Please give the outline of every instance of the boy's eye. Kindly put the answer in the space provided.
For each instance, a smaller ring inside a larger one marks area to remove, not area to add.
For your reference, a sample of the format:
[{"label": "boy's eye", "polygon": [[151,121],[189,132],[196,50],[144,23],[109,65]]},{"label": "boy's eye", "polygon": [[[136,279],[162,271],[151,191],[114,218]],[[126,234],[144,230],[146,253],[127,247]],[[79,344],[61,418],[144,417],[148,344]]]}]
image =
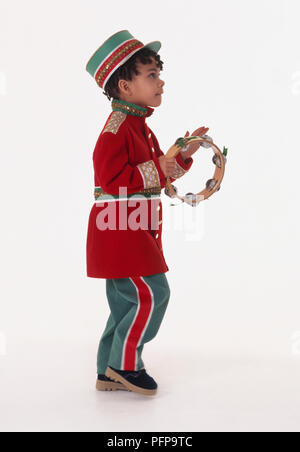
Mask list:
[{"label": "boy's eye", "polygon": [[[155,75],[157,74],[153,72],[153,73],[150,74],[151,77],[151,75]],[[157,75],[160,76],[160,74]]]}]

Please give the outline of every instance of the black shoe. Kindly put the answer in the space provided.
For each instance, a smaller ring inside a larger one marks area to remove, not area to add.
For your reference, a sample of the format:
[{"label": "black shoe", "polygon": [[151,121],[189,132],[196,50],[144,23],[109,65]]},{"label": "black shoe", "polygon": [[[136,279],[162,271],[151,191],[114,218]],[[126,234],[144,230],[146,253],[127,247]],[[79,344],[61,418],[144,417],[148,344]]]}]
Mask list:
[{"label": "black shoe", "polygon": [[155,381],[151,376],[147,374],[145,368],[138,371],[119,370],[112,367],[108,366],[106,370],[105,375],[113,380],[121,383],[129,390],[145,395],[152,395],[156,394],[158,385]]},{"label": "black shoe", "polygon": [[96,389],[99,391],[108,391],[123,390],[128,391],[128,390],[122,383],[118,382],[116,382],[110,378],[103,374],[98,374],[96,384]]},{"label": "black shoe", "polygon": [[112,379],[108,377],[104,374],[98,374],[98,380],[105,381],[113,381]]}]

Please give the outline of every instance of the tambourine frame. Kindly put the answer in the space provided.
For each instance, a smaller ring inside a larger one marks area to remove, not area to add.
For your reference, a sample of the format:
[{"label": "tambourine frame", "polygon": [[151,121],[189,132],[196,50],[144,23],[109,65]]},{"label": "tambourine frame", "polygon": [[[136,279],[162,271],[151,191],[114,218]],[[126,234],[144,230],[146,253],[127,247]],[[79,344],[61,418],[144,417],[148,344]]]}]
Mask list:
[{"label": "tambourine frame", "polygon": [[165,193],[172,198],[177,198],[193,207],[197,206],[202,201],[206,200],[213,194],[220,189],[220,186],[224,176],[227,150],[225,147],[224,155],[216,144],[209,140],[196,136],[188,136],[190,137],[178,138],[176,141],[166,153],[166,158],[176,157],[183,147],[193,142],[199,142],[208,143],[214,152],[214,157],[215,171],[212,179],[208,180],[204,189],[198,193],[188,193],[184,196],[178,195],[170,181],[170,177],[166,177]]}]

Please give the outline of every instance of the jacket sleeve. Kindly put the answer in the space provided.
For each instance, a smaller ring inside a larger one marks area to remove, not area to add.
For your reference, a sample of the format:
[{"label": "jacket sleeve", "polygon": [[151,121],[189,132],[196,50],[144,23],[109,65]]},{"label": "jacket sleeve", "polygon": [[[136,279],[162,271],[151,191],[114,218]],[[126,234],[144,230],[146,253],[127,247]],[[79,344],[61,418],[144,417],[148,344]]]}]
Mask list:
[{"label": "jacket sleeve", "polygon": [[119,187],[126,187],[128,195],[129,194],[155,187],[159,187],[163,188],[165,185],[165,177],[160,167],[158,160],[149,160],[134,166],[129,163],[129,157],[128,142],[126,139],[126,134],[121,129],[116,133],[107,131],[101,134],[96,144],[93,156],[94,170],[101,187],[103,191],[109,194],[115,195],[119,194]]},{"label": "jacket sleeve", "polygon": [[[192,157],[189,158],[184,160],[180,152],[179,152],[175,158],[176,162],[175,172],[174,175],[176,177],[170,177],[171,184],[173,182],[187,173],[191,167],[193,163],[193,161]],[[157,156],[158,157],[162,155],[165,155],[160,148],[158,141],[155,135],[152,130],[148,127],[151,134],[154,146],[155,151]]]}]

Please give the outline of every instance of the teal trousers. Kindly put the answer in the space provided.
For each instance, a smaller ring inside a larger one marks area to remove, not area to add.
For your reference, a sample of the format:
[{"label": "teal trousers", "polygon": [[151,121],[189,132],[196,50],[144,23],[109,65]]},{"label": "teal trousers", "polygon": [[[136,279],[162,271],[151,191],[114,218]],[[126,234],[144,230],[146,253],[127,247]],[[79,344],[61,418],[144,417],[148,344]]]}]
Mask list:
[{"label": "teal trousers", "polygon": [[144,345],[155,337],[158,331],[165,313],[170,296],[170,290],[165,273],[160,273],[149,276],[143,276],[113,279],[106,279],[106,293],[110,309],[110,314],[104,331],[100,340],[97,357],[97,374],[104,374],[108,366],[121,370],[139,370],[145,367],[141,356]]}]

